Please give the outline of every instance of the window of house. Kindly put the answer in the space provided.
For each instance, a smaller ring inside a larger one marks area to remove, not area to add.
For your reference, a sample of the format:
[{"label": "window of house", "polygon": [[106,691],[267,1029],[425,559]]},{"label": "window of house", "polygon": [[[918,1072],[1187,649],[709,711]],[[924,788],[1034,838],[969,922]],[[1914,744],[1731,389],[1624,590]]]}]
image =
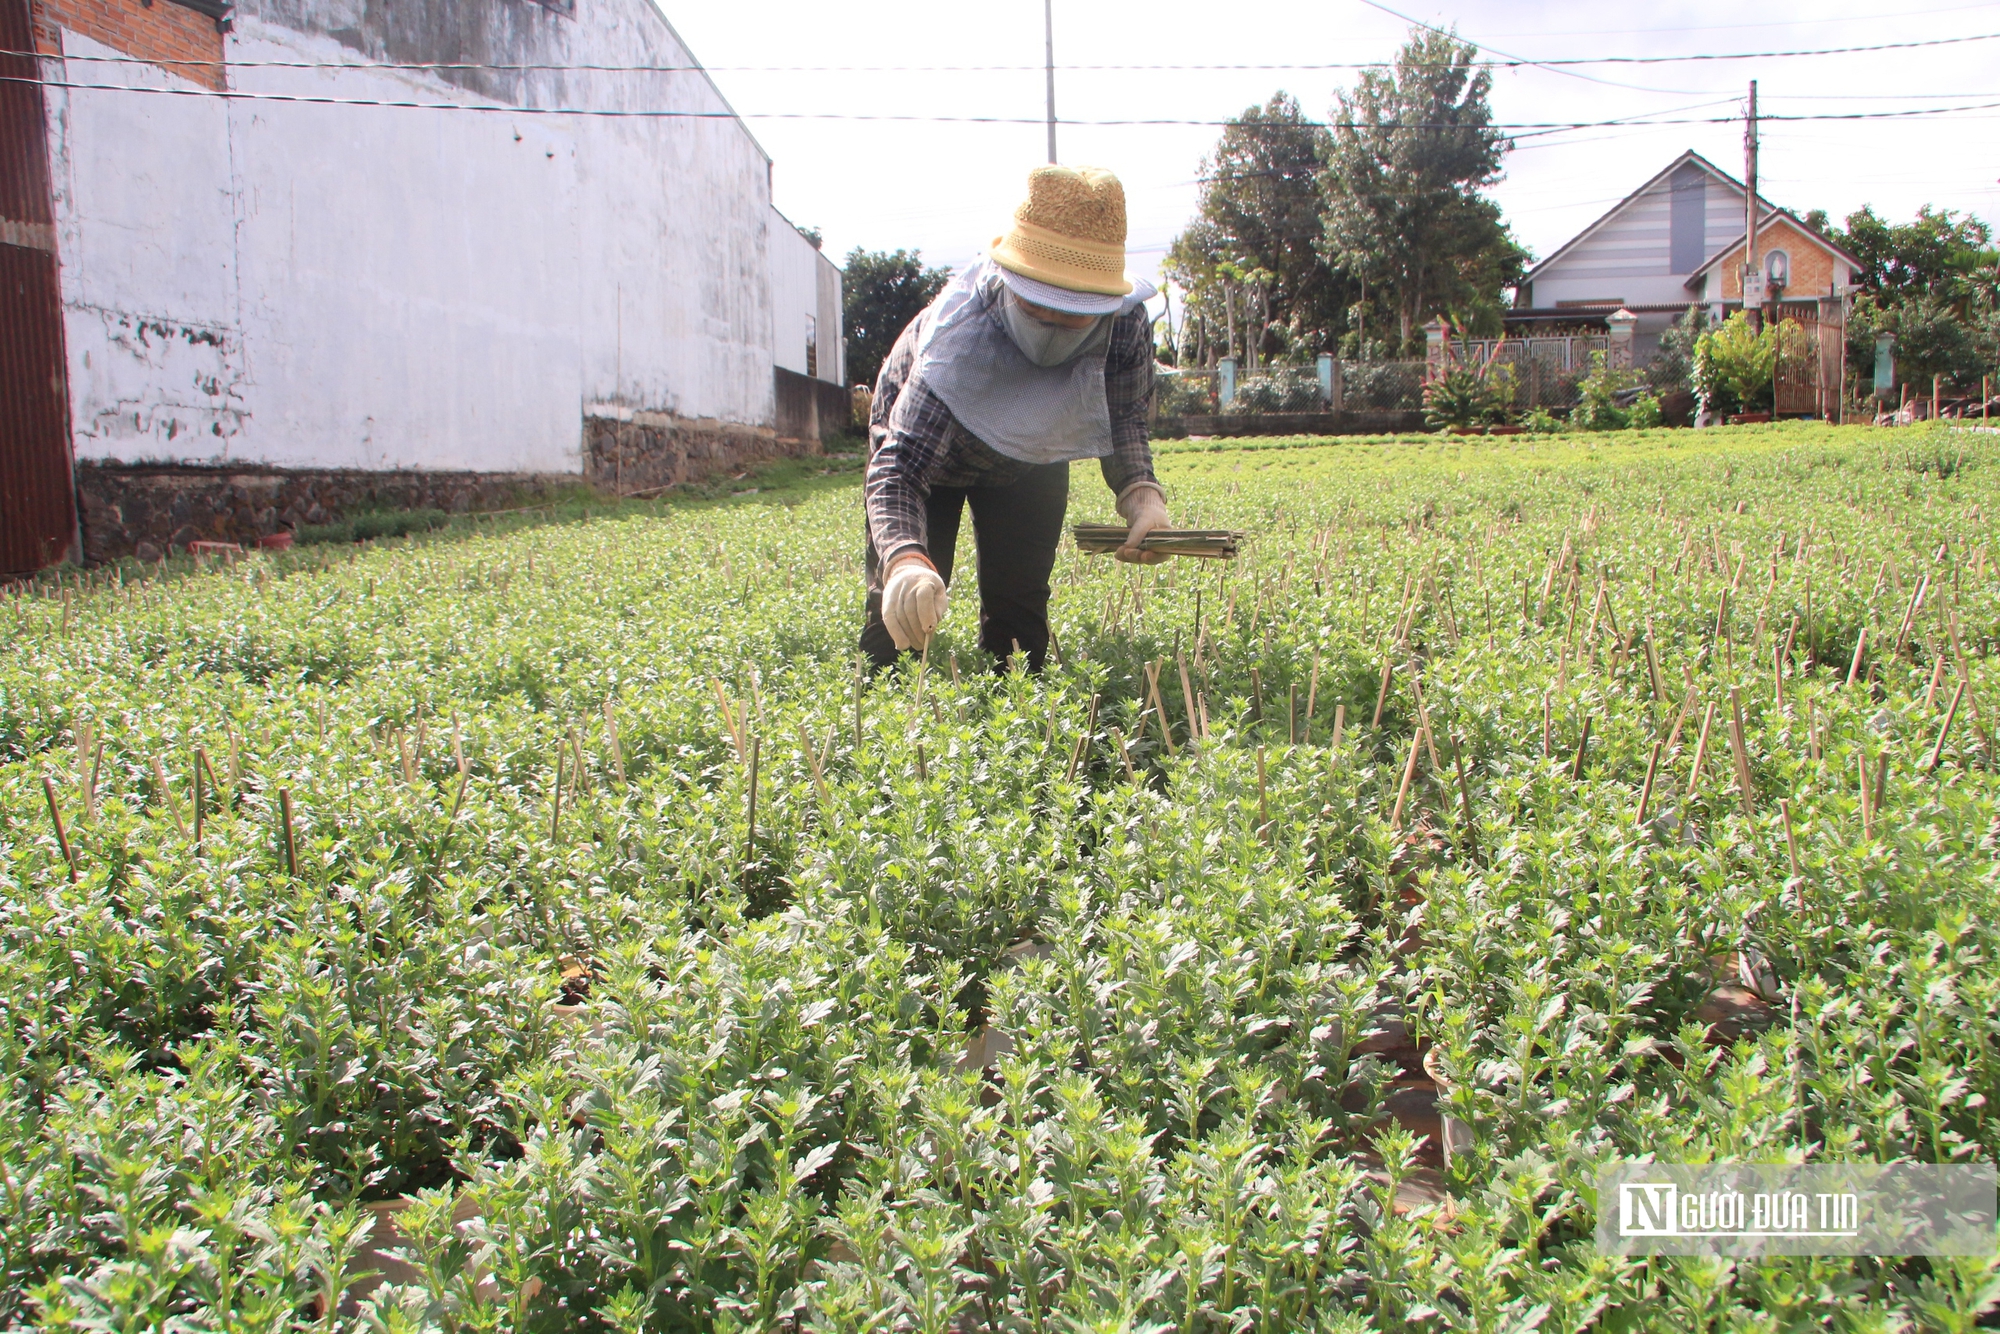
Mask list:
[{"label": "window of house", "polygon": [[818,374],[816,328],[816,317],[809,313],[805,318],[806,374],[809,378],[816,378]]}]

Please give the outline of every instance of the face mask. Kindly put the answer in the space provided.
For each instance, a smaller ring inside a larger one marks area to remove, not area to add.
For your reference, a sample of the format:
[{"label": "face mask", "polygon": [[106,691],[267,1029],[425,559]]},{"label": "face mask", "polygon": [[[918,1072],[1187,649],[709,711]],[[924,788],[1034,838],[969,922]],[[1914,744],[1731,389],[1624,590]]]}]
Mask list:
[{"label": "face mask", "polygon": [[1012,341],[1030,362],[1041,367],[1056,367],[1078,356],[1098,334],[1107,321],[1101,316],[1093,318],[1089,324],[1075,330],[1045,323],[1028,314],[1010,291],[1002,301],[1000,309],[1004,325]]}]

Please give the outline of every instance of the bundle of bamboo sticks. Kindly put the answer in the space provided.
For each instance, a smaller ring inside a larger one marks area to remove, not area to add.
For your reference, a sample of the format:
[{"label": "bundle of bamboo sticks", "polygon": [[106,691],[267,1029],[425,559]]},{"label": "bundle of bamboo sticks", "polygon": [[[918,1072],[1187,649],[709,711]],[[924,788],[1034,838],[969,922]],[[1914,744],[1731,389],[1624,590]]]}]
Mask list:
[{"label": "bundle of bamboo sticks", "polygon": [[[1182,530],[1154,529],[1140,542],[1141,550],[1179,556],[1216,559],[1234,559],[1246,534],[1232,530]],[[1078,524],[1073,526],[1073,537],[1078,551],[1091,554],[1109,553],[1123,546],[1129,534],[1129,526],[1098,524]]]}]

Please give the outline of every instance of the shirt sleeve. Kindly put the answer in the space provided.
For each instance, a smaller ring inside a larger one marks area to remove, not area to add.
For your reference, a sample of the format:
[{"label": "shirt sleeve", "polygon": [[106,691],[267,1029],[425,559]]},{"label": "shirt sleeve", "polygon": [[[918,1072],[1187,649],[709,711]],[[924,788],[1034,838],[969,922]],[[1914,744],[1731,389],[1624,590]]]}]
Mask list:
[{"label": "shirt sleeve", "polygon": [[913,547],[927,552],[926,507],[931,487],[945,460],[953,419],[945,403],[923,384],[909,386],[920,316],[904,329],[884,362],[873,397],[870,414],[870,456],[864,478],[864,502],[870,538],[884,566],[900,551]]},{"label": "shirt sleeve", "polygon": [[1106,363],[1106,390],[1111,422],[1112,453],[1099,461],[1106,484],[1116,495],[1141,480],[1157,484],[1149,441],[1149,419],[1154,383],[1154,351],[1151,318],[1143,304],[1115,320]]}]

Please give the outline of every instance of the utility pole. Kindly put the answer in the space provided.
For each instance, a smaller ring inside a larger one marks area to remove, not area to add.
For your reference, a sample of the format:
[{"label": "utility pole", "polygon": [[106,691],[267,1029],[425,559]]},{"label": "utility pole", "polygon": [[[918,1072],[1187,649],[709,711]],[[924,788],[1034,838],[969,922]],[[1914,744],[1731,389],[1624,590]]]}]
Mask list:
[{"label": "utility pole", "polygon": [[1749,86],[1745,138],[1746,213],[1746,238],[1743,273],[1744,307],[1752,332],[1760,331],[1762,323],[1762,283],[1756,285],[1758,300],[1755,304],[1751,301],[1753,276],[1761,274],[1757,262],[1758,202],[1758,176],[1757,81],[1751,80]]},{"label": "utility pole", "polygon": [[1048,162],[1053,164],[1057,162],[1055,91],[1053,54],[1052,0],[1045,0],[1045,56],[1046,90],[1047,140]]}]

